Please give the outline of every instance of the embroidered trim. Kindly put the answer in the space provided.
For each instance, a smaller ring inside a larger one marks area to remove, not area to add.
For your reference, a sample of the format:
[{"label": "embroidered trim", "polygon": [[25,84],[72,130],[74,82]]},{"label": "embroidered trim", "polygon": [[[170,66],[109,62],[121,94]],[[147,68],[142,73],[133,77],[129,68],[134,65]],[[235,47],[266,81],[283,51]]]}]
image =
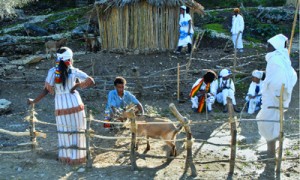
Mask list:
[{"label": "embroidered trim", "polygon": [[59,161],[63,163],[65,163],[71,165],[76,165],[81,164],[86,162],[86,157],[78,159],[63,158],[61,158],[63,157],[59,158]]},{"label": "embroidered trim", "polygon": [[95,84],[94,79],[92,77],[88,77],[86,80],[80,83],[80,88],[86,88],[94,84]]},{"label": "embroidered trim", "polygon": [[83,104],[79,105],[79,106],[66,109],[59,109],[55,110],[55,114],[56,116],[65,115],[76,113],[81,111],[84,110],[84,104]]}]

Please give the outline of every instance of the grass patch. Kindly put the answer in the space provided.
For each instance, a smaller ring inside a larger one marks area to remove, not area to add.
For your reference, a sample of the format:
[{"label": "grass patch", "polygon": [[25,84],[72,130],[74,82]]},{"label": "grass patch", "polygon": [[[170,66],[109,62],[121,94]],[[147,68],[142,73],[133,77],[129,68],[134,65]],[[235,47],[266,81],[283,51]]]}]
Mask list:
[{"label": "grass patch", "polygon": [[221,24],[213,23],[212,24],[208,24],[204,25],[204,28],[207,29],[217,31],[219,33],[228,33],[228,31],[224,29],[222,25]]}]

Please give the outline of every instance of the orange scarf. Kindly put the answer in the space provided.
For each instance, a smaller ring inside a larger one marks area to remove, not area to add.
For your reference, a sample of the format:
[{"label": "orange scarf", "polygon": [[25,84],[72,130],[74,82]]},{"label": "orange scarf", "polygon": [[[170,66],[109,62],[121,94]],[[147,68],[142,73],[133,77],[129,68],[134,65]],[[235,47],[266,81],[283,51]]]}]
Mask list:
[{"label": "orange scarf", "polygon": [[[190,97],[194,97],[200,89],[204,81],[203,77],[202,79],[199,83],[198,85],[197,85],[193,88],[192,89],[189,95]],[[202,95],[199,101],[199,103],[198,107],[197,112],[200,112],[198,113],[202,112],[203,108],[205,104],[205,95]],[[205,90],[206,94],[209,90],[210,88],[210,83],[209,82],[206,86]]]}]

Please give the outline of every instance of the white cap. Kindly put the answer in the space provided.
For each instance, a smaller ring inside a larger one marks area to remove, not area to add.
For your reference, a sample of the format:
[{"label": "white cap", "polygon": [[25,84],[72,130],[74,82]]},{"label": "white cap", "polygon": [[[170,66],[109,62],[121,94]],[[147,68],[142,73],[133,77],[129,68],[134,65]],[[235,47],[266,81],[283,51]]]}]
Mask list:
[{"label": "white cap", "polygon": [[61,60],[65,61],[73,59],[73,53],[71,49],[67,47],[61,47],[67,50],[65,52],[61,54],[57,53],[57,58]]},{"label": "white cap", "polygon": [[232,74],[230,70],[224,69],[221,70],[219,75],[221,76],[219,77],[224,77],[228,76]]},{"label": "white cap", "polygon": [[287,37],[282,34],[279,34],[271,38],[267,41],[269,43],[277,50],[285,48],[285,44],[288,39]]},{"label": "white cap", "polygon": [[255,70],[252,72],[252,76],[257,78],[260,79],[261,79],[263,75],[263,71]]},{"label": "white cap", "polygon": [[180,6],[180,8],[186,10],[186,6]]}]

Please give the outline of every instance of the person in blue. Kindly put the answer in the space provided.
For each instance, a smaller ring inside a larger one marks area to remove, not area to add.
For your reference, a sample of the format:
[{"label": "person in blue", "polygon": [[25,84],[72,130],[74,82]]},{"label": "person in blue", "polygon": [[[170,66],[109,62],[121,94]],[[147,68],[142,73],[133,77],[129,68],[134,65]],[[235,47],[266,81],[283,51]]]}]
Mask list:
[{"label": "person in blue", "polygon": [[108,94],[108,99],[105,111],[105,118],[106,120],[110,120],[111,115],[118,109],[121,108],[121,109],[125,109],[127,105],[133,104],[136,105],[138,110],[137,113],[142,114],[144,114],[143,106],[142,105],[133,94],[128,91],[125,90],[126,82],[126,80],[122,77],[116,77],[114,81],[114,83],[115,89],[110,91]]}]

